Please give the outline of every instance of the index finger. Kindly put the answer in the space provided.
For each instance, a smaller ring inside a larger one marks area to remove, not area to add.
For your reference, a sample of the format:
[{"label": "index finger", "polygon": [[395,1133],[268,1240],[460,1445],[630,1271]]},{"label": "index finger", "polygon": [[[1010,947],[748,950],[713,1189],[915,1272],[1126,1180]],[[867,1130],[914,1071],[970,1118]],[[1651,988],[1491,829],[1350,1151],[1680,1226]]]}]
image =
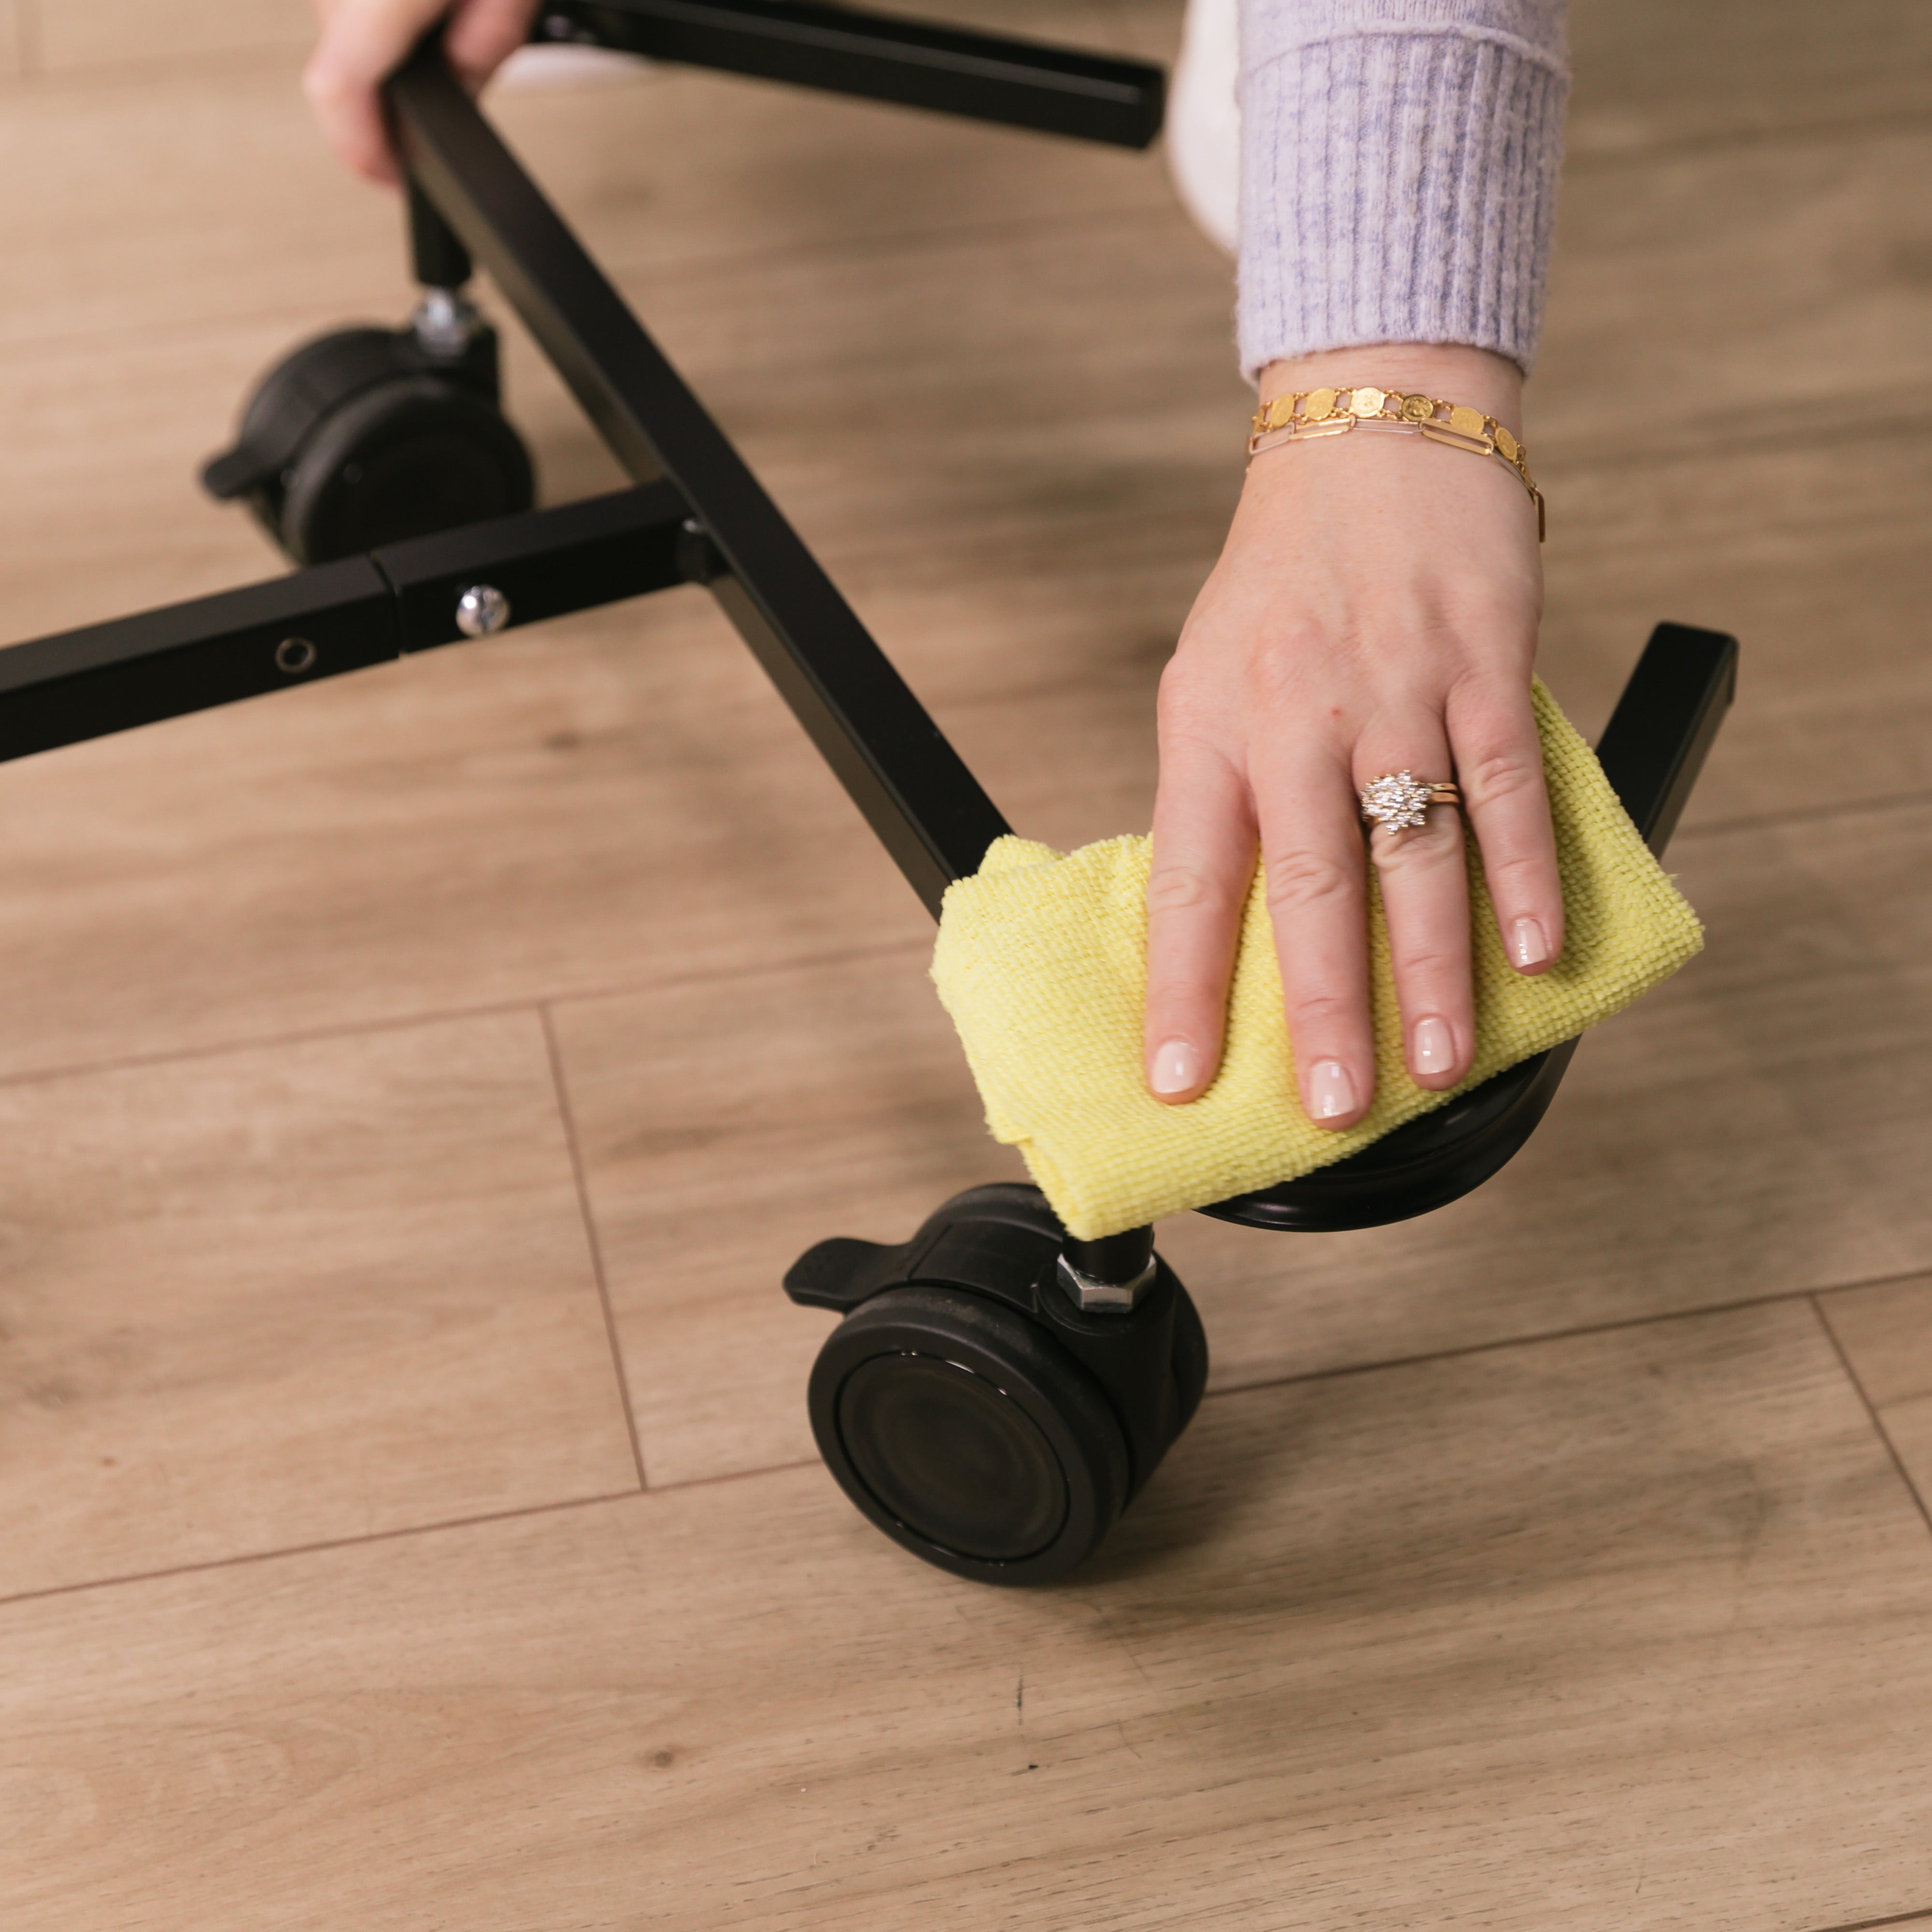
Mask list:
[{"label": "index finger", "polygon": [[303,74],[303,89],[330,146],[345,164],[369,179],[394,184],[400,178],[380,91],[382,82],[404,60],[427,28],[446,10],[446,0],[337,0],[326,15],[322,33]]}]

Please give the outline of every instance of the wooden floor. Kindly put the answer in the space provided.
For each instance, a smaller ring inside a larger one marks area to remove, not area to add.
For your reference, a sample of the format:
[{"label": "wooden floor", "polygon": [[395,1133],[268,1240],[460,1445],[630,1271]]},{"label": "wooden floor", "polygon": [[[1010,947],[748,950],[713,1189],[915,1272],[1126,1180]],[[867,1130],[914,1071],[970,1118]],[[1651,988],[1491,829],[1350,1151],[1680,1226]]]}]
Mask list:
[{"label": "wooden floor", "polygon": [[[1932,13],[1918,0],[1576,0],[1571,148],[1531,440],[1552,506],[1545,674],[1581,724],[1597,725],[1654,620],[1717,625],[1745,641],[1743,692],[1671,858],[1712,932],[1705,958],[1586,1045],[1544,1130],[1478,1196],[1404,1227],[1296,1241],[1187,1220],[1162,1233],[1208,1319],[1216,1370],[1202,1415],[1091,1569],[1051,1593],[989,1593],[919,1567],[864,1525],[813,1458],[802,1381],[827,1322],[778,1294],[788,1261],[826,1234],[898,1239],[946,1193],[1006,1174],[923,972],[928,924],[704,596],[691,590],[0,770],[0,1924],[26,1932],[574,1932],[574,1928],[1724,1928],[1806,1932],[1932,1919]],[[1159,160],[661,70],[618,83],[500,94],[500,119],[744,448],[1018,827],[1065,845],[1147,823],[1154,683],[1238,489],[1244,393],[1231,368],[1227,267],[1178,216]],[[256,372],[300,336],[407,302],[392,212],[326,163],[293,90],[308,24],[299,0],[0,0],[0,628],[16,638],[273,574],[261,538],[192,484]],[[611,486],[617,472],[520,337],[508,384],[551,501]],[[1175,0],[948,0],[944,11],[1168,57]]]}]

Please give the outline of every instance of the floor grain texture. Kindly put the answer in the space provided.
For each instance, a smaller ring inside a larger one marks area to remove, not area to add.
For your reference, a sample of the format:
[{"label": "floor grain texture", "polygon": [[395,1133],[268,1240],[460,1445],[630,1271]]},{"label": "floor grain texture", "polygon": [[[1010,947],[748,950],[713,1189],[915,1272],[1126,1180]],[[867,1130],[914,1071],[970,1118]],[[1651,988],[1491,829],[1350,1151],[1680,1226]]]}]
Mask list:
[{"label": "floor grain texture", "polygon": [[[1018,1171],[993,1144],[924,970],[931,926],[706,599],[687,590],[0,768],[0,1922],[48,1932],[817,1927],[1705,1928],[1809,1932],[1932,1918],[1931,978],[1932,696],[1923,657],[1932,332],[1932,15],[1906,0],[1572,0],[1578,80],[1532,443],[1552,503],[1544,671],[1581,726],[1599,725],[1654,621],[1712,624],[1744,638],[1741,694],[1670,856],[1712,938],[1691,968],[1586,1043],[1546,1124],[1495,1182],[1425,1221],[1327,1239],[1274,1239],[1192,1218],[1161,1232],[1207,1317],[1216,1360],[1203,1412],[1093,1565],[1060,1590],[991,1594],[919,1567],[856,1516],[813,1456],[802,1384],[828,1319],[782,1301],[784,1268],[828,1234],[898,1240],[954,1189]],[[1244,394],[1230,366],[1228,268],[1175,209],[1158,154],[1133,157],[663,68],[566,87],[530,70],[491,110],[741,445],[1017,826],[1064,847],[1146,824],[1156,680],[1234,500]],[[0,629],[21,638],[277,573],[260,534],[193,487],[256,374],[296,339],[408,302],[394,212],[333,169],[299,105],[299,0],[0,0]],[[508,388],[552,502],[620,480],[555,378],[512,326]],[[1170,58],[1174,0],[953,0],[950,15]]]},{"label": "floor grain texture", "polygon": [[922,1568],[866,1531],[816,1468],[0,1609],[1,1696],[14,1821],[0,1902],[48,1932],[113,1923],[285,1927],[891,1927],[957,1913],[976,1925],[1547,1927],[1823,1927],[1846,1905],[1903,1910],[1932,1888],[1932,1762],[1920,1714],[1932,1695],[1932,1546],[1808,1308],[1736,1313],[1215,1400],[1093,1572],[1059,1592],[990,1594]]},{"label": "floor grain texture", "polygon": [[637,1480],[540,1025],[518,1012],[0,1086],[0,1132],[8,1150],[4,1276],[0,1276],[0,1596],[622,1490]]}]

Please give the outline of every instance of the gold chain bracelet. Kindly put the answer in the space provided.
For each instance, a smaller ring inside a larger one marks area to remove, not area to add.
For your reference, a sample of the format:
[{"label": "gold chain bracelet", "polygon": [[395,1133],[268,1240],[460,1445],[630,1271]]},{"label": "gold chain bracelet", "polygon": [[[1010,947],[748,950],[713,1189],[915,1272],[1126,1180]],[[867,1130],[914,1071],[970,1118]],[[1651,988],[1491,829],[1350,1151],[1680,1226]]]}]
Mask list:
[{"label": "gold chain bracelet", "polygon": [[1539,543],[1545,538],[1545,500],[1529,473],[1525,448],[1504,425],[1476,409],[1421,394],[1366,385],[1348,388],[1328,387],[1276,398],[1257,410],[1252,422],[1247,452],[1251,458],[1282,442],[1346,434],[1364,424],[1410,434],[1504,462],[1516,473],[1537,508]]}]

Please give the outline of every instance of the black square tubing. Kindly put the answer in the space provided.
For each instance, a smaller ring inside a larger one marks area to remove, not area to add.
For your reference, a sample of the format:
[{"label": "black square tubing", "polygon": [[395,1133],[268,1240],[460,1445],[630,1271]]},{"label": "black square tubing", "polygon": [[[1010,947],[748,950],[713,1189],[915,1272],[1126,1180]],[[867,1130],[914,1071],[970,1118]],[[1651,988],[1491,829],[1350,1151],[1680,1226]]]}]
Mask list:
[{"label": "black square tubing", "polygon": [[1139,150],[1159,134],[1164,109],[1164,71],[1148,63],[843,6],[784,0],[550,0],[536,22],[533,38],[584,44]]},{"label": "black square tubing", "polygon": [[14,758],[390,661],[406,654],[692,580],[704,568],[684,502],[662,482],[550,509],[526,512],[387,546],[370,554],[290,573],[273,580],[0,649],[0,760]]}]

